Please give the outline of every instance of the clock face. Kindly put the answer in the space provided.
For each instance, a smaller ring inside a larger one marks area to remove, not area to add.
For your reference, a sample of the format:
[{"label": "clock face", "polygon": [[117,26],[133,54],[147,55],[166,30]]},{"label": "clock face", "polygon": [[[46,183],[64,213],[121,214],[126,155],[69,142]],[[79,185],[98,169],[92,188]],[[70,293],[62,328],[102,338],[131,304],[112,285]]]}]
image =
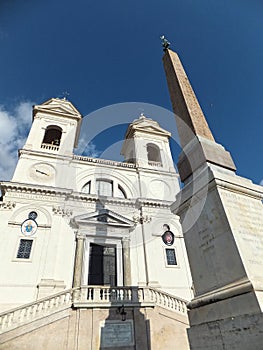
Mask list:
[{"label": "clock face", "polygon": [[48,182],[52,181],[55,177],[56,171],[54,167],[47,163],[37,163],[30,167],[30,169],[29,174],[32,179],[40,180],[44,182]]}]

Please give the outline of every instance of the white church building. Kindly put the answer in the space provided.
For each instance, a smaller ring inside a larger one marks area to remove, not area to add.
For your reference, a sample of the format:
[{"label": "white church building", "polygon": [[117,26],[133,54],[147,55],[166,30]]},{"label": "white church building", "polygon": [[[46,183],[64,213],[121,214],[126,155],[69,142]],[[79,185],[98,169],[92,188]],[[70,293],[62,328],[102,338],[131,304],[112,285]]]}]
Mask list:
[{"label": "white church building", "polygon": [[157,122],[142,115],[128,126],[121,152],[124,158],[124,162],[74,155],[80,132],[82,117],[78,110],[66,99],[53,98],[44,103],[33,107],[33,123],[26,142],[19,152],[19,159],[12,179],[8,182],[1,182],[0,217],[1,226],[0,305],[0,349],[11,349],[173,349],[173,343],[176,338],[179,350],[188,349],[186,330],[188,325],[186,304],[192,297],[192,282],[179,218],[171,212],[170,208],[180,190],[179,177],[174,165],[169,144],[170,133],[162,128]]}]

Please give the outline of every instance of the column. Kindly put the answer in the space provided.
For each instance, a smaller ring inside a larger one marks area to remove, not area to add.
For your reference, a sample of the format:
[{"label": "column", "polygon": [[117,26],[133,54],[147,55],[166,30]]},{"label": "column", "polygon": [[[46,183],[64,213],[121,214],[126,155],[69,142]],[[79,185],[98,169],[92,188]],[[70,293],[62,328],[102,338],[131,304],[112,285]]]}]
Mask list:
[{"label": "column", "polygon": [[81,286],[82,272],[83,254],[84,250],[84,246],[85,236],[81,235],[77,233],[76,238],[76,245],[75,262],[74,269],[73,284],[73,288],[79,287]]},{"label": "column", "polygon": [[130,240],[128,237],[124,237],[123,239],[122,237],[122,243],[123,261],[124,279],[124,286],[130,286],[131,284],[131,275],[130,256]]}]

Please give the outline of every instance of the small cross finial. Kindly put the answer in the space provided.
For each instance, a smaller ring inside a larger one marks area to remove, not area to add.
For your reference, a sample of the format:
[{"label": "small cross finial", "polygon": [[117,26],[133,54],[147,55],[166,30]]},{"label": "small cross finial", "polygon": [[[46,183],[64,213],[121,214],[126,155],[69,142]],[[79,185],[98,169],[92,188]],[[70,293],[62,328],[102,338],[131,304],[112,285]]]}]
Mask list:
[{"label": "small cross finial", "polygon": [[162,42],[163,51],[165,52],[169,47],[170,46],[170,42],[166,39],[164,35],[163,34],[160,38]]},{"label": "small cross finial", "polygon": [[69,92],[65,91],[63,92],[62,93],[63,100],[67,100],[67,97],[70,95]]},{"label": "small cross finial", "polygon": [[141,113],[140,114],[140,119],[142,119],[146,118],[143,112]]}]

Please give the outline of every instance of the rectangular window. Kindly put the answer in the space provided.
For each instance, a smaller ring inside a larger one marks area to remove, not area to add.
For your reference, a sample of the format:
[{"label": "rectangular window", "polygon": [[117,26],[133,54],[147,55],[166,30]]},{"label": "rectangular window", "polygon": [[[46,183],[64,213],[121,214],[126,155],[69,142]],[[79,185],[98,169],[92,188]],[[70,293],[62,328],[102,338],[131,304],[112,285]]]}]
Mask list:
[{"label": "rectangular window", "polygon": [[166,255],[167,265],[171,266],[172,265],[177,265],[176,255],[175,253],[175,249],[170,249],[166,248],[165,251],[166,251]]},{"label": "rectangular window", "polygon": [[15,258],[25,259],[29,259],[32,247],[33,240],[25,239],[21,239],[19,245],[18,251],[17,253],[17,257]]}]

